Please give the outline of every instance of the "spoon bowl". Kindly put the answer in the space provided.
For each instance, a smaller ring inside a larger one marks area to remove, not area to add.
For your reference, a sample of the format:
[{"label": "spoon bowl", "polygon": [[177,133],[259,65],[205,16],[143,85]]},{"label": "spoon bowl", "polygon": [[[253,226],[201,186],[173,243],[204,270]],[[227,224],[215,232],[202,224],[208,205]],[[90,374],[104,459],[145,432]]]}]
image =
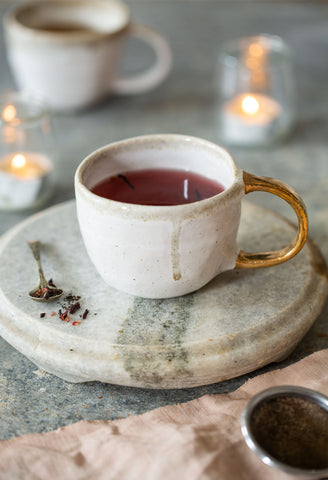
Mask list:
[{"label": "spoon bowl", "polygon": [[38,286],[29,292],[29,296],[34,300],[40,302],[47,302],[55,300],[63,294],[63,290],[59,289],[48,282],[45,278],[41,264],[40,255],[41,243],[38,241],[29,241],[28,244],[32,252],[37,264],[38,268],[39,278],[39,282]]}]

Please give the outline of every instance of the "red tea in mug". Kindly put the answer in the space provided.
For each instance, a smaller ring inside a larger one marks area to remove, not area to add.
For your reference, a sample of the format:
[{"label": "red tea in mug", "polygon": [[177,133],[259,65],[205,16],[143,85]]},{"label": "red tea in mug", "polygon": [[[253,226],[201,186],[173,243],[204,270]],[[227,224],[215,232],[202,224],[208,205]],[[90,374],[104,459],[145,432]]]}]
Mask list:
[{"label": "red tea in mug", "polygon": [[109,199],[121,202],[135,204],[155,206],[166,206],[179,205],[196,202],[216,195],[222,192],[224,188],[220,183],[204,176],[189,171],[170,169],[148,169],[144,170],[131,171],[106,178],[94,186],[91,190],[96,195]]}]

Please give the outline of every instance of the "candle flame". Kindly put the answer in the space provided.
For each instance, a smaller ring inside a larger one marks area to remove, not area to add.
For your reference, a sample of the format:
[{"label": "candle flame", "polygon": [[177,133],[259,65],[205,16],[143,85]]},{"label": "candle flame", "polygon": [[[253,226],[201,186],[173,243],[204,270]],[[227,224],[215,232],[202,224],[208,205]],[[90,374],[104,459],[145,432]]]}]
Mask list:
[{"label": "candle flame", "polygon": [[10,104],[3,109],[2,114],[2,119],[6,122],[10,122],[15,121],[17,112],[15,106]]},{"label": "candle flame", "polygon": [[21,154],[16,154],[12,159],[11,164],[14,169],[20,169],[22,168],[27,164],[25,156]]},{"label": "candle flame", "polygon": [[241,105],[242,110],[245,114],[250,115],[254,115],[259,111],[259,107],[260,107],[259,103],[255,97],[248,95],[243,98]]}]

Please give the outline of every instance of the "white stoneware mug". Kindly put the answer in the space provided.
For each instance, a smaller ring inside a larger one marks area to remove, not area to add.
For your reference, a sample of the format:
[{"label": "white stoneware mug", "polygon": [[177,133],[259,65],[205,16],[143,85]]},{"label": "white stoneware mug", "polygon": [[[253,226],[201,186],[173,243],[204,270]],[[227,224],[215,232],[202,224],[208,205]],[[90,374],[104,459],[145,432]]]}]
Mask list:
[{"label": "white stoneware mug", "polygon": [[[195,137],[169,134],[159,134],[133,138],[117,142],[96,150],[83,160],[75,173],[75,187],[79,225],[88,254],[103,279],[111,286],[134,295],[150,298],[162,298],[180,296],[199,289],[221,272],[235,268],[255,268],[275,265],[291,258],[301,249],[306,239],[308,226],[305,206],[295,191],[281,182],[265,177],[258,177],[240,170],[228,152],[215,144]],[[124,172],[154,168],[188,170],[217,181],[225,187],[224,191],[212,197],[192,203],[169,206],[154,206],[130,204],[103,198],[89,191],[101,180]],[[293,242],[281,251],[251,254],[239,250],[236,240],[239,225],[242,199],[245,194],[256,190],[261,190],[277,194],[293,206],[298,218],[298,232]]]},{"label": "white stoneware mug", "polygon": [[[148,27],[131,22],[129,10],[125,4],[117,0],[37,0],[21,4],[5,15],[4,24],[8,61],[19,88],[41,96],[55,110],[73,110],[89,106],[111,93],[128,94],[145,92],[158,85],[169,73],[171,66],[171,51],[167,42],[160,34]],[[141,38],[153,48],[157,58],[156,62],[146,71],[126,77],[120,77],[118,71],[123,41],[130,35]]]}]

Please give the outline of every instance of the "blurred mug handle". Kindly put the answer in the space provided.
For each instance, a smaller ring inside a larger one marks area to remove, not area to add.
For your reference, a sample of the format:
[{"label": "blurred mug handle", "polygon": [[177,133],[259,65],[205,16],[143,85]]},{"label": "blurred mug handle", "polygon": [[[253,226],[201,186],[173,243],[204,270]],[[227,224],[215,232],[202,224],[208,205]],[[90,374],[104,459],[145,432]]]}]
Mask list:
[{"label": "blurred mug handle", "polygon": [[166,39],[156,31],[147,26],[136,23],[131,23],[127,34],[141,39],[150,45],[156,54],[157,60],[149,69],[141,73],[117,78],[111,86],[111,91],[123,95],[143,93],[152,89],[159,85],[168,75],[171,69],[172,63],[172,54],[171,49]]}]

